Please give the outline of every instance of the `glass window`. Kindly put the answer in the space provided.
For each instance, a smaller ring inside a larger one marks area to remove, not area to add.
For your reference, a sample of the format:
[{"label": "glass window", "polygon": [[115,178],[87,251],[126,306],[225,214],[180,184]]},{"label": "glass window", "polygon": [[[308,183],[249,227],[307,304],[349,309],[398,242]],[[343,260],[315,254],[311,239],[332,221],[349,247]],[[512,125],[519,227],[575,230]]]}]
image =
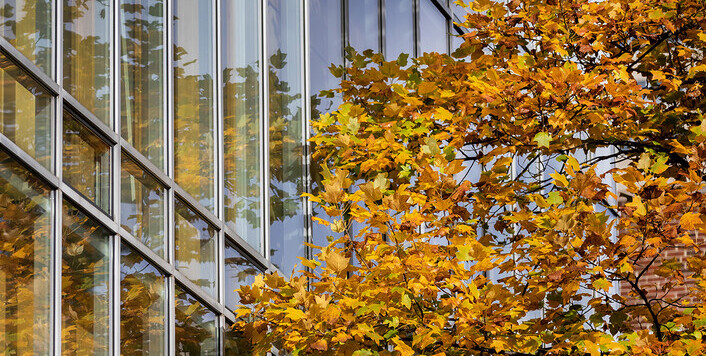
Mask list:
[{"label": "glass window", "polygon": [[196,214],[182,202],[177,200],[175,208],[175,264],[177,269],[197,285],[201,287],[212,296],[216,297],[216,287],[215,283],[217,272],[215,260],[216,238],[216,230]]},{"label": "glass window", "polygon": [[7,355],[50,354],[51,287],[50,276],[51,242],[51,206],[50,191],[5,153],[0,150],[0,349]]},{"label": "glass window", "polygon": [[415,44],[414,33],[414,7],[409,0],[385,0],[385,34],[386,38],[385,47],[386,60],[393,60],[403,53],[413,56]]},{"label": "glass window", "polygon": [[420,53],[437,52],[444,54],[448,52],[447,25],[447,19],[436,7],[431,0],[420,0],[420,17],[419,21],[420,33]]},{"label": "glass window", "polygon": [[165,277],[161,272],[124,243],[121,248],[121,302],[120,306],[121,340],[120,351],[122,355],[165,355],[165,323],[166,319],[165,306]]},{"label": "glass window", "polygon": [[164,52],[164,4],[162,0],[120,0],[121,29],[120,33],[121,87],[121,124],[122,136],[134,147],[158,167],[164,169],[164,143]]},{"label": "glass window", "polygon": [[106,212],[110,212],[110,147],[90,130],[70,114],[65,111],[64,116],[64,132],[63,177],[66,182]]},{"label": "glass window", "polygon": [[176,293],[175,312],[175,339],[176,355],[181,356],[214,356],[218,355],[218,342],[216,320],[215,314],[205,307],[197,300],[177,285],[175,289]]},{"label": "glass window", "polygon": [[225,334],[225,338],[224,342],[225,346],[225,356],[237,356],[252,355],[252,348],[248,338],[241,332],[234,331],[232,326],[226,329]]},{"label": "glass window", "polygon": [[52,98],[50,94],[28,75],[24,72],[0,51],[0,132],[11,140],[46,168],[51,169],[51,138]]},{"label": "glass window", "polygon": [[253,283],[256,275],[262,273],[254,265],[235,248],[226,243],[224,252],[225,258],[225,305],[233,311],[239,302],[239,295],[233,291],[243,285],[249,285]]},{"label": "glass window", "polygon": [[148,174],[128,157],[123,153],[121,169],[121,226],[163,258],[165,254],[164,244],[165,218],[165,190],[152,176]]},{"label": "glass window", "polygon": [[224,192],[224,203],[225,221],[238,235],[257,250],[261,251],[260,226],[260,190],[261,186],[260,169],[260,92],[259,67],[260,39],[259,2],[250,0],[222,1],[223,50],[222,54],[224,121],[224,175],[225,179]]},{"label": "glass window", "polygon": [[213,100],[213,58],[215,51],[212,45],[214,36],[213,29],[212,6],[210,1],[176,0],[174,4],[174,148],[174,169],[175,181],[205,207],[214,212],[215,205],[214,198],[215,180]]},{"label": "glass window", "polygon": [[111,125],[110,114],[110,70],[111,66],[110,53],[111,34],[110,25],[110,1],[94,0],[65,0],[63,10],[63,77],[63,85],[66,90],[70,94],[107,125]]},{"label": "glass window", "polygon": [[269,194],[270,217],[271,261],[284,273],[288,275],[298,261],[297,256],[305,256],[304,240],[306,235],[305,227],[304,202],[300,195],[304,192],[303,147],[304,136],[302,111],[303,105],[302,101],[301,24],[301,5],[299,1],[269,0],[267,13],[268,57],[269,146],[270,167]]},{"label": "glass window", "polygon": [[63,223],[62,235],[63,239],[63,257],[61,286],[62,290],[62,336],[62,355],[109,355],[110,318],[109,305],[110,285],[109,280],[110,262],[109,233],[97,223],[66,202],[64,202]]},{"label": "glass window", "polygon": [[52,1],[48,0],[0,0],[0,17],[1,35],[12,45],[47,74],[51,76],[53,72],[52,62],[53,46],[53,24]]},{"label": "glass window", "polygon": [[380,39],[380,25],[379,0],[357,0],[348,2],[348,16],[349,22],[348,26],[349,36],[349,45],[359,52],[362,52],[367,49],[371,49],[376,52],[381,52]]}]

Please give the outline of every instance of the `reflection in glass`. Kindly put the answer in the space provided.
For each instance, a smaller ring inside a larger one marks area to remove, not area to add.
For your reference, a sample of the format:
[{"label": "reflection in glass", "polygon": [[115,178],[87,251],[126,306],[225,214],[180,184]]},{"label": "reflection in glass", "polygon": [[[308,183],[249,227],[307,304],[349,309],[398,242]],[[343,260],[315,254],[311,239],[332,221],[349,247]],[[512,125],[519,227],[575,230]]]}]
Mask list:
[{"label": "reflection in glass", "polygon": [[164,72],[163,60],[164,56],[164,4],[162,0],[120,0],[121,25],[120,29],[121,93],[121,124],[122,136],[134,147],[158,167],[164,168],[163,156],[164,148],[164,92],[163,88]]},{"label": "reflection in glass", "polygon": [[213,50],[212,41],[214,36],[213,29],[212,6],[210,1],[175,0],[173,17],[174,35],[174,167],[175,181],[205,207],[211,211],[215,209],[214,194],[215,175],[213,106],[214,102],[213,83]]},{"label": "reflection in glass", "polygon": [[224,133],[224,209],[226,223],[242,238],[257,250],[261,250],[260,231],[260,163],[260,100],[259,83],[260,63],[259,59],[260,47],[260,39],[259,2],[248,0],[222,1],[223,50],[222,54]]},{"label": "reflection in glass", "polygon": [[17,66],[0,51],[0,132],[11,140],[46,168],[51,168],[51,138],[52,96],[34,80]]},{"label": "reflection in glass", "polygon": [[176,294],[175,311],[175,350],[177,356],[214,356],[218,355],[218,341],[215,314],[205,307],[197,300],[177,285],[175,289]]},{"label": "reflection in glass", "polygon": [[121,248],[121,302],[120,306],[121,340],[120,351],[122,355],[165,355],[165,323],[166,319],[165,306],[165,279],[163,274],[140,255],[127,246],[123,244]]},{"label": "reflection in glass", "polygon": [[364,50],[371,49],[375,52],[381,52],[380,39],[380,27],[379,0],[357,0],[348,2],[348,15],[349,45],[359,52],[363,52]]},{"label": "reflection in glass", "polygon": [[64,201],[63,224],[62,235],[63,239],[62,289],[62,327],[61,331],[62,355],[108,355],[110,315],[109,310],[109,251],[109,232],[68,203]]},{"label": "reflection in glass", "polygon": [[235,248],[226,243],[224,252],[225,258],[225,306],[233,311],[239,302],[239,295],[233,291],[243,285],[249,285],[253,283],[255,278],[260,272],[254,265]]},{"label": "reflection in glass", "polygon": [[110,40],[111,36],[110,23],[110,1],[96,0],[64,0],[63,15],[64,26],[63,31],[63,87],[84,106],[106,124],[110,126]]},{"label": "reflection in glass", "polygon": [[420,0],[420,17],[419,21],[420,35],[420,53],[432,52],[436,52],[444,54],[448,52],[447,35],[447,19],[436,7],[431,0]]},{"label": "reflection in glass", "polygon": [[53,74],[52,65],[53,44],[52,39],[53,20],[52,7],[52,1],[48,0],[0,0],[0,27],[0,35],[37,66],[50,76]]},{"label": "reflection in glass", "polygon": [[153,177],[148,174],[129,158],[124,153],[122,157],[121,174],[121,226],[159,255],[164,257],[165,200],[165,190]]},{"label": "reflection in glass", "polygon": [[304,200],[300,196],[304,192],[303,147],[302,89],[301,36],[301,12],[300,1],[269,0],[267,15],[268,90],[268,101],[270,178],[269,182],[270,232],[271,262],[285,274],[289,275],[298,261],[297,256],[305,256],[304,239],[306,235],[305,230]]},{"label": "reflection in glass", "polygon": [[215,283],[217,271],[215,262],[216,234],[215,229],[197,215],[183,203],[177,200],[175,207],[175,264],[177,269],[198,286],[202,287],[206,292],[215,297],[216,293]]},{"label": "reflection in glass", "polygon": [[225,356],[237,356],[252,355],[252,350],[251,345],[248,338],[241,332],[234,331],[232,327],[228,327],[225,332],[224,344],[225,348]]},{"label": "reflection in glass", "polygon": [[[320,91],[336,88],[340,81],[328,70],[331,65],[339,66],[343,64],[342,47],[341,1],[319,0],[311,0],[309,4],[310,18],[310,48],[311,120],[318,119],[320,114],[330,112],[336,109],[341,102],[340,94],[336,92],[334,98],[327,98],[319,95]],[[334,235],[330,228],[316,222],[312,222],[313,243],[318,246],[327,245],[327,236]],[[310,172],[312,179],[311,190],[313,194],[318,194],[322,178],[320,172],[320,166],[318,162],[312,162],[310,166]],[[314,203],[313,216],[328,220],[332,220],[321,207]]]},{"label": "reflection in glass", "polygon": [[51,306],[50,293],[51,289],[50,276],[51,241],[51,206],[50,191],[5,153],[0,150],[0,349],[6,355],[27,355],[48,354],[50,350],[50,324]]},{"label": "reflection in glass", "polygon": [[63,177],[66,182],[106,212],[110,212],[110,147],[90,130],[66,111],[64,117]]},{"label": "reflection in glass", "polygon": [[386,38],[385,47],[385,55],[387,60],[393,60],[403,53],[409,54],[411,58],[414,54],[414,47],[415,43],[414,36],[414,9],[409,0],[385,0],[385,34]]}]

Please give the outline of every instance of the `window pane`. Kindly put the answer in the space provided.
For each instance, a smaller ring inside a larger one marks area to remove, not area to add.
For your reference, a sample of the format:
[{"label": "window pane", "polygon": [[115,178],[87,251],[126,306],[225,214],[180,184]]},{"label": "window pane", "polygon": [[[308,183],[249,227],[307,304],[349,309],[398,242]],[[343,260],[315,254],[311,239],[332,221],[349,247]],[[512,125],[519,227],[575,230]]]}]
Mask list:
[{"label": "window pane", "polygon": [[51,168],[51,138],[52,98],[50,94],[28,75],[20,69],[0,51],[0,131],[11,140],[46,168]]},{"label": "window pane", "polygon": [[64,62],[63,71],[64,80],[63,85],[66,90],[84,106],[106,124],[110,126],[110,39],[111,35],[110,26],[110,2],[99,0],[65,0],[63,11],[63,58]]},{"label": "window pane", "polygon": [[122,157],[121,182],[121,226],[159,255],[164,257],[165,253],[164,246],[165,212],[165,189],[151,176],[145,172],[129,158],[124,153]]},{"label": "window pane", "polygon": [[247,337],[241,332],[234,331],[232,327],[228,327],[225,332],[225,338],[224,342],[225,346],[225,356],[239,356],[252,355],[252,350],[251,345]]},{"label": "window pane", "polygon": [[386,35],[386,50],[385,55],[388,60],[394,60],[402,53],[410,54],[411,57],[414,53],[414,8],[409,0],[385,0],[385,6],[386,14],[385,18],[386,26],[385,37]]},{"label": "window pane", "polygon": [[175,181],[205,207],[213,211],[215,207],[214,200],[215,164],[214,155],[213,92],[213,56],[215,51],[212,46],[213,32],[212,6],[210,1],[175,0],[174,6],[174,141],[175,148],[174,167]]},{"label": "window pane", "polygon": [[164,92],[163,88],[164,72],[164,15],[164,4],[162,0],[121,0],[120,5],[121,27],[120,37],[121,61],[121,124],[122,136],[141,153],[160,168],[164,168],[163,156],[164,146]]},{"label": "window pane", "polygon": [[438,52],[443,54],[447,53],[447,22],[446,18],[436,7],[430,0],[420,0],[420,53],[433,52]]},{"label": "window pane", "polygon": [[255,266],[236,249],[228,244],[226,244],[224,253],[225,255],[225,304],[229,309],[234,310],[239,301],[239,295],[233,291],[243,285],[249,285],[253,283],[255,276],[261,273]]},{"label": "window pane", "polygon": [[1,35],[24,55],[51,77],[53,71],[51,63],[53,51],[52,29],[53,25],[52,2],[48,0],[0,0],[0,22],[2,26]]},{"label": "window pane", "polygon": [[300,1],[268,0],[268,50],[269,79],[268,88],[269,115],[270,199],[270,215],[271,261],[284,273],[288,275],[298,261],[297,256],[305,256],[304,239],[306,235],[305,227],[304,202],[300,196],[303,191],[303,135],[301,79],[301,14]]},{"label": "window pane", "polygon": [[50,350],[50,303],[51,213],[50,191],[6,154],[0,150],[0,349],[7,355],[49,354]]},{"label": "window pane", "polygon": [[216,356],[218,353],[218,341],[215,314],[205,307],[197,300],[177,285],[175,289],[176,293],[175,314],[175,343],[177,356]]},{"label": "window pane", "polygon": [[64,139],[63,170],[64,180],[82,194],[106,212],[110,212],[110,147],[70,114],[65,111],[64,116]]},{"label": "window pane", "polygon": [[217,271],[215,262],[216,234],[215,229],[192,211],[184,204],[177,200],[175,208],[176,209],[175,220],[175,263],[178,270],[197,285],[201,287],[212,296],[216,296],[215,282]]},{"label": "window pane", "polygon": [[225,220],[232,229],[258,251],[261,249],[260,234],[260,163],[260,107],[259,78],[260,28],[259,3],[251,0],[222,1],[223,50],[222,59],[223,66],[224,142],[224,174],[225,178],[224,193]]},{"label": "window pane", "polygon": [[108,355],[110,315],[109,310],[109,265],[109,232],[68,203],[64,201],[63,225],[62,234],[63,240],[62,295],[62,353],[66,355]]},{"label": "window pane", "polygon": [[362,52],[367,49],[371,49],[375,52],[380,52],[380,32],[379,0],[357,0],[348,2],[348,16],[349,22],[348,26],[349,36],[349,45],[359,52]]},{"label": "window pane", "polygon": [[120,350],[122,355],[164,355],[165,351],[165,279],[161,272],[129,247],[123,244],[121,248],[121,302],[120,307],[121,321],[121,343]]}]

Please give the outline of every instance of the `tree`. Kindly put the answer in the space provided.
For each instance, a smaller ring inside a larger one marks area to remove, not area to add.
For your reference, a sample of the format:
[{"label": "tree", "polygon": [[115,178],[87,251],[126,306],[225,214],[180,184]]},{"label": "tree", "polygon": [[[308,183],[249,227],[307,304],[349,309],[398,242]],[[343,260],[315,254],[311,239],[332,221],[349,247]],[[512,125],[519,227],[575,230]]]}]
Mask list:
[{"label": "tree", "polygon": [[[351,54],[349,67],[331,69],[343,79],[338,90],[344,102],[337,110],[314,121],[315,159],[322,165],[323,189],[310,199],[321,205],[332,219],[319,221],[344,235],[323,247],[313,260],[302,259],[303,269],[287,279],[278,275],[260,276],[252,286],[241,287],[240,329],[250,337],[257,355],[274,347],[296,354],[349,355],[389,354],[400,355],[560,355],[577,354],[702,355],[706,349],[703,336],[706,326],[706,256],[703,235],[706,231],[706,144],[705,95],[706,3],[694,0],[630,1],[519,0],[505,1],[479,0],[468,5],[463,44],[450,56],[429,53],[408,63],[406,55],[388,63],[375,53]],[[667,252],[676,250],[689,257],[678,259]]]}]

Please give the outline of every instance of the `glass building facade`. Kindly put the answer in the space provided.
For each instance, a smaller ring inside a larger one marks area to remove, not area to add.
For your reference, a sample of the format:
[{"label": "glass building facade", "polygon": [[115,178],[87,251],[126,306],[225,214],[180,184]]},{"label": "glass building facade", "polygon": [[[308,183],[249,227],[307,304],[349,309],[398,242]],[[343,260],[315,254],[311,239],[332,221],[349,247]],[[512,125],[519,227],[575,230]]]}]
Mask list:
[{"label": "glass building facade", "polygon": [[264,271],[291,274],[300,257],[311,253],[303,243],[320,241],[327,233],[311,223],[311,217],[320,213],[300,194],[317,189],[308,158],[309,119],[336,106],[337,98],[318,98],[317,92],[337,86],[327,67],[344,63],[344,48],[371,49],[392,58],[402,53],[417,55],[427,51],[449,52],[454,43],[453,5],[442,0],[2,0],[0,39],[0,315],[0,349],[6,354],[71,355],[242,355],[244,345],[229,329],[239,297],[232,291]]}]

